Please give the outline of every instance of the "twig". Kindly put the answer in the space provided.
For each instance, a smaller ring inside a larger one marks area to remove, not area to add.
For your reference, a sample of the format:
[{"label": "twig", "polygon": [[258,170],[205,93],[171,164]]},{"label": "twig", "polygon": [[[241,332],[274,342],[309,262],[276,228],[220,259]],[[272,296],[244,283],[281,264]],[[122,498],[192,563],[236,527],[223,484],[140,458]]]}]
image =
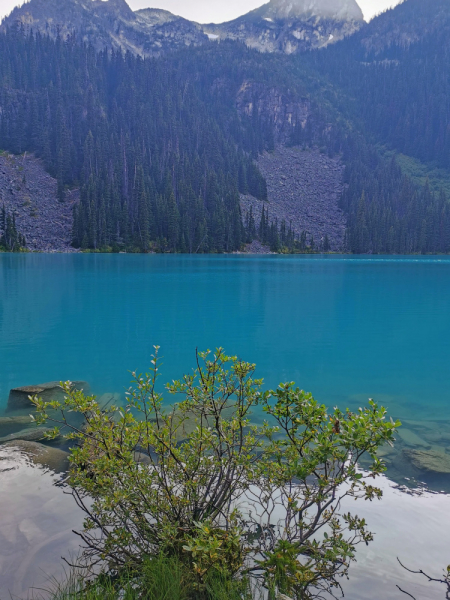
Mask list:
[{"label": "twig", "polygon": [[409,593],[404,590],[401,588],[399,587],[401,586],[396,585],[396,586],[400,591],[408,596],[414,600],[416,600],[416,598]]},{"label": "twig", "polygon": [[445,584],[449,587],[450,583],[447,579],[440,579],[434,578],[429,575],[422,570],[415,571],[408,568],[404,565],[402,563],[398,557],[397,556],[397,560],[402,567],[403,568],[409,572],[413,574],[423,575],[423,576],[427,578],[429,582],[435,582]]}]

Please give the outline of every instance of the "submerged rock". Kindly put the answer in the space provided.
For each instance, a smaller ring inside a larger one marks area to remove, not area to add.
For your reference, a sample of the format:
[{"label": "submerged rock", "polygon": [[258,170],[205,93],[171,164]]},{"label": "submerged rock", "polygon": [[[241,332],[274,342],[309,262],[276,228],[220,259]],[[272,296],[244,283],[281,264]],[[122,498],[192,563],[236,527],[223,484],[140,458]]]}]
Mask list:
[{"label": "submerged rock", "polygon": [[414,450],[404,450],[405,455],[415,467],[423,471],[440,474],[450,474],[450,455],[441,451],[431,450]]},{"label": "submerged rock", "polygon": [[430,448],[431,444],[426,441],[420,437],[414,432],[412,430],[403,428],[399,428],[396,432],[404,443],[409,446],[416,447]]},{"label": "submerged rock", "polygon": [[11,434],[4,437],[0,438],[0,443],[18,440],[29,441],[38,441],[44,439],[44,435],[53,430],[50,428],[40,427],[34,428],[36,427],[22,430],[16,433]]},{"label": "submerged rock", "polygon": [[105,393],[98,397],[97,398],[97,402],[101,408],[106,407],[104,408],[110,407],[113,405],[118,406],[120,403],[121,398],[119,393]]},{"label": "submerged rock", "polygon": [[26,454],[34,464],[48,467],[58,472],[67,470],[69,463],[68,461],[69,453],[57,448],[53,448],[33,441],[19,440],[4,443],[2,448],[11,448]]},{"label": "submerged rock", "polygon": [[[9,396],[7,408],[8,411],[17,410],[25,408],[33,407],[33,405],[29,399],[29,396],[37,395],[45,401],[49,401],[53,400],[62,401],[65,394],[60,385],[60,382],[55,381],[46,383],[16,388],[11,390]],[[82,381],[72,382],[74,388],[78,390],[83,389],[87,394],[89,391],[89,383]]]},{"label": "submerged rock", "polygon": [[423,420],[401,419],[403,425],[406,425],[415,428],[424,429],[434,431],[438,430],[442,426],[442,422]]},{"label": "submerged rock", "polygon": [[19,425],[31,425],[33,422],[30,415],[16,415],[18,416],[4,417],[0,417],[0,429],[5,428],[15,427]]},{"label": "submerged rock", "polygon": [[0,437],[24,428],[28,426],[31,427],[33,423],[32,418],[28,415],[16,415],[18,416],[4,417],[0,417]]},{"label": "submerged rock", "polygon": [[439,443],[450,444],[450,431],[446,431],[438,430],[436,431],[435,431],[424,434],[424,437],[428,440],[433,444],[435,443]]}]

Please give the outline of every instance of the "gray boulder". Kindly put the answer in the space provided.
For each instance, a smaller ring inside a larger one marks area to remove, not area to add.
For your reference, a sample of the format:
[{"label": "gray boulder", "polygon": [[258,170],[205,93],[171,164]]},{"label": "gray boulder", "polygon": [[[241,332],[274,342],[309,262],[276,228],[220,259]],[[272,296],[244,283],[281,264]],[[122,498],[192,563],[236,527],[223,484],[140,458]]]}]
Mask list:
[{"label": "gray boulder", "polygon": [[58,448],[49,447],[36,442],[23,440],[17,440],[8,442],[2,445],[2,448],[12,448],[26,455],[31,461],[34,464],[48,467],[55,471],[59,472],[67,470],[69,465],[68,458],[70,454]]},{"label": "gray boulder", "polygon": [[[64,397],[64,392],[60,386],[60,382],[55,381],[46,383],[16,388],[11,390],[9,396],[7,410],[10,411],[33,407],[33,405],[30,401],[28,397],[36,395],[40,397],[45,401],[49,401],[53,400],[62,401]],[[83,389],[87,394],[89,391],[89,383],[82,381],[73,382],[73,387],[78,390]]]}]

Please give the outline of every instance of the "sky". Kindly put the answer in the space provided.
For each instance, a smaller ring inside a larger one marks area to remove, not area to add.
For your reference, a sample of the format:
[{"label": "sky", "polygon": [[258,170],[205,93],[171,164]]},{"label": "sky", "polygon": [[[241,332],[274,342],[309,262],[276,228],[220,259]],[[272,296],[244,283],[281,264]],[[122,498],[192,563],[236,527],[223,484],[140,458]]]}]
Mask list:
[{"label": "sky", "polygon": [[[126,0],[133,10],[149,7],[165,9],[191,20],[203,23],[218,23],[231,20],[264,4],[264,0]],[[398,4],[400,0],[357,0],[367,20],[386,9]],[[23,1],[13,0],[0,0],[0,18],[9,14],[14,7],[23,3]]]}]

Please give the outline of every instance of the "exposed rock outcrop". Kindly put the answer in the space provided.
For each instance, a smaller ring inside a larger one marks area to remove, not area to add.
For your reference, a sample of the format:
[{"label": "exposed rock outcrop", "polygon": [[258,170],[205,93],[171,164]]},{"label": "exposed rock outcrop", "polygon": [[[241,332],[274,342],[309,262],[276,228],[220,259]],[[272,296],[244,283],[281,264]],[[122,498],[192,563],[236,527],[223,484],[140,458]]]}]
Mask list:
[{"label": "exposed rock outcrop", "polygon": [[[63,400],[65,393],[60,386],[60,382],[55,382],[46,383],[16,388],[11,390],[9,396],[7,408],[9,410],[19,410],[23,408],[27,408],[33,406],[28,397],[36,395],[47,402],[52,400],[61,401]],[[89,391],[89,383],[82,381],[76,381],[71,383],[76,390],[84,390],[87,394]]]},{"label": "exposed rock outcrop", "polygon": [[70,36],[91,44],[98,50],[109,49],[119,49],[146,57],[158,56],[165,51],[207,43],[211,40],[224,39],[238,40],[263,52],[282,52],[290,54],[325,46],[357,31],[364,22],[362,13],[355,0],[272,0],[267,4],[233,21],[219,25],[201,25],[158,9],[144,9],[133,12],[124,0],[31,0],[13,11],[3,22],[3,28],[18,23],[29,29],[39,30],[54,37],[60,35],[64,38]]},{"label": "exposed rock outcrop", "polygon": [[363,21],[364,17],[361,9],[355,0],[272,0],[260,9],[267,16],[277,19],[283,19],[297,17],[306,17],[329,18],[338,21]]},{"label": "exposed rock outcrop", "polygon": [[133,12],[124,0],[32,0],[17,8],[4,20],[2,27],[10,26],[17,23],[35,31],[39,30],[53,37],[59,35],[65,39],[70,36],[91,44],[98,50],[111,49],[127,51],[145,57],[159,56],[162,52],[191,45],[197,45],[208,42],[208,38],[199,25],[165,11],[156,9],[147,9]]},{"label": "exposed rock outcrop", "polygon": [[305,127],[311,114],[311,104],[309,99],[289,95],[276,88],[270,88],[262,83],[244,81],[237,93],[236,100],[236,108],[241,117],[252,118],[255,114],[262,123],[272,128],[276,144],[286,144],[290,139],[294,127],[298,126]]},{"label": "exposed rock outcrop", "polygon": [[73,205],[79,201],[79,194],[78,190],[66,193],[65,202],[59,202],[57,196],[57,182],[45,170],[42,162],[31,155],[16,156],[4,152],[0,154],[0,209],[4,205],[7,211],[15,215],[18,231],[25,236],[28,249],[33,251],[52,252],[76,252],[71,246],[73,218]]},{"label": "exposed rock outcrop", "polygon": [[214,35],[219,39],[229,39],[238,40],[245,43],[249,46],[263,52],[282,52],[288,54],[296,53],[326,46],[352,34],[359,30],[364,23],[363,14],[355,0],[271,0],[269,3],[233,21],[218,25],[210,25],[204,26],[204,31],[210,35]]}]

